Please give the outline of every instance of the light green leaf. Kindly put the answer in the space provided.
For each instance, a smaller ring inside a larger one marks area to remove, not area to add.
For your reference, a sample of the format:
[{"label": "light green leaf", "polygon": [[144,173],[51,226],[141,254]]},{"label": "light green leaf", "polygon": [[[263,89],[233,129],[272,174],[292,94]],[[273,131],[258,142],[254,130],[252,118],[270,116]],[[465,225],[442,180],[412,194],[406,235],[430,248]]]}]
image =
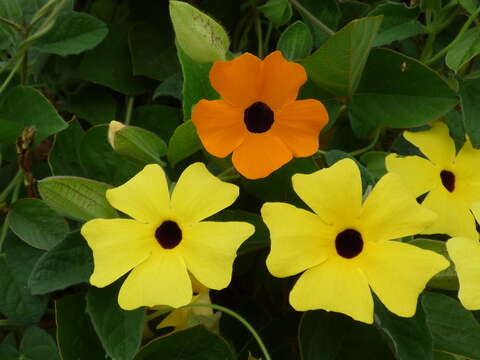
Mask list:
[{"label": "light green leaf", "polygon": [[257,9],[261,11],[264,15],[266,17],[277,27],[281,26],[285,24],[289,21],[292,16],[292,6],[288,0],[268,0],[265,4],[258,7]]},{"label": "light green leaf", "polygon": [[468,62],[474,57],[480,54],[480,27],[474,27],[464,33],[460,39],[447,53],[445,60],[448,67],[457,72],[462,66]]},{"label": "light green leaf", "polygon": [[387,171],[385,167],[385,157],[390,153],[378,151],[371,151],[364,154],[360,157],[361,160],[365,165],[370,174],[371,174],[377,179],[385,175]]},{"label": "light green leaf", "polygon": [[471,14],[475,12],[480,4],[478,0],[459,0],[459,3]]},{"label": "light green leaf", "polygon": [[174,166],[179,162],[192,155],[203,148],[197,134],[196,129],[193,123],[189,120],[177,127],[174,133],[169,142],[168,149],[168,159],[172,167]]},{"label": "light green leaf", "polygon": [[288,60],[293,60],[303,58],[309,55],[312,49],[313,43],[313,39],[311,33],[309,29],[302,21],[298,21],[288,26],[285,30],[281,35],[278,41],[277,45],[277,49],[281,51],[284,57]]}]

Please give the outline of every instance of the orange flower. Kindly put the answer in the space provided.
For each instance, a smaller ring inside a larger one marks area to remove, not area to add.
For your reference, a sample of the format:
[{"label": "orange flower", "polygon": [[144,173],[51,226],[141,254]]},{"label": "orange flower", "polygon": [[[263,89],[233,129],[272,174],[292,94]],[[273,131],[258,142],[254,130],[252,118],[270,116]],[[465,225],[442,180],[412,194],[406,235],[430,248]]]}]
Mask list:
[{"label": "orange flower", "polygon": [[305,157],[314,154],[318,148],[319,133],[328,121],[328,114],[322,103],[316,100],[296,100],[299,89],[307,80],[304,68],[299,64],[285,60],[280,51],[275,51],[262,60],[248,52],[230,61],[219,61],[214,64],[210,72],[210,80],[212,87],[221,95],[222,100],[202,100],[195,105],[192,114],[192,120],[196,127],[200,138],[206,150],[213,155],[222,158],[233,152],[232,161],[237,171],[247,178],[254,179],[266,177],[295,157]]}]

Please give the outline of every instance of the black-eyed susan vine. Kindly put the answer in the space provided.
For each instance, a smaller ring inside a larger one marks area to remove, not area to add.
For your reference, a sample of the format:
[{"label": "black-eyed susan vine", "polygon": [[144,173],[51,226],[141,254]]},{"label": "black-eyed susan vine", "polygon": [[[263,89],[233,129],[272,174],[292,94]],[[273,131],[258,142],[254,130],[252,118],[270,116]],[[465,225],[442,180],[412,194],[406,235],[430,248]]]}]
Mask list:
[{"label": "black-eyed susan vine", "polygon": [[126,360],[168,359],[435,360],[480,359],[480,124],[480,24],[480,4],[477,0],[426,1],[251,0],[247,1],[49,0],[0,0],[0,359],[60,360],[99,359]]}]

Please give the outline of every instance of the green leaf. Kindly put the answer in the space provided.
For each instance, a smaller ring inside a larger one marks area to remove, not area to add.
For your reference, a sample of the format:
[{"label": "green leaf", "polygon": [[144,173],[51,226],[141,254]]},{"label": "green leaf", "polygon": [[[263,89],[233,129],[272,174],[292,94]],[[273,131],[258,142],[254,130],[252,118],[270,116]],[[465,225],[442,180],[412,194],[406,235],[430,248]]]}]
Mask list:
[{"label": "green leaf", "polygon": [[333,312],[328,312],[321,310],[315,311],[308,311],[303,314],[299,327],[299,341],[301,357],[302,360],[331,360],[335,359],[348,360],[370,360],[375,359],[390,360],[394,359],[379,330],[374,327],[353,320],[345,315]]},{"label": "green leaf", "polygon": [[21,199],[14,203],[9,212],[8,219],[11,230],[21,239],[31,246],[44,250],[49,250],[62,241],[67,235],[69,231],[68,225],[64,218],[57,213],[41,200],[35,199]]},{"label": "green leaf", "polygon": [[147,105],[141,106],[135,108],[132,115],[131,124],[148,130],[160,136],[164,141],[168,142],[177,127],[181,121],[181,112],[179,108],[162,105]]},{"label": "green leaf", "polygon": [[182,95],[183,81],[182,74],[179,72],[175,73],[167,78],[156,88],[153,97],[153,101],[163,96],[170,96],[182,102]]},{"label": "green leaf", "polygon": [[480,148],[480,125],[478,120],[480,117],[480,79],[473,80],[469,80],[460,83],[460,97],[462,110],[463,123],[466,131],[472,143],[475,148]]},{"label": "green leaf", "polygon": [[183,77],[183,87],[182,92],[183,104],[184,120],[187,120],[191,118],[191,112],[194,105],[201,99],[213,100],[218,98],[218,95],[214,89],[210,86],[209,74],[212,64],[213,63],[197,63],[190,58],[180,47],[177,47],[178,55],[181,65]]},{"label": "green leaf", "polygon": [[480,53],[480,27],[474,27],[463,34],[458,42],[447,52],[445,60],[448,67],[456,72],[464,65]]},{"label": "green leaf", "polygon": [[178,126],[170,140],[168,146],[168,159],[171,166],[175,166],[179,162],[192,155],[203,148],[197,134],[196,129],[193,123],[189,120]]},{"label": "green leaf", "polygon": [[113,218],[117,217],[117,213],[106,200],[105,193],[111,186],[107,184],[88,179],[77,177],[61,176],[56,177],[49,177],[39,181],[38,186],[39,191],[42,198],[48,205],[63,215],[73,219],[86,221],[95,218]]},{"label": "green leaf", "polygon": [[422,297],[422,305],[425,311],[427,318],[427,322],[433,337],[435,351],[441,351],[462,356],[473,359],[480,359],[480,329],[480,325],[476,320],[472,313],[467,310],[456,300],[444,295],[427,292]]},{"label": "green leaf", "polygon": [[[405,128],[422,126],[444,115],[454,107],[458,101],[455,94],[443,80],[432,70],[416,60],[388,49],[374,49],[368,60],[361,83],[349,106],[352,121],[374,125],[381,125],[393,128]],[[388,81],[385,81],[385,74],[388,74]]]},{"label": "green leaf", "polygon": [[385,166],[385,157],[390,153],[379,151],[371,151],[362,155],[360,158],[363,164],[365,164],[366,168],[371,175],[376,179],[378,179],[387,173]]},{"label": "green leaf", "polygon": [[48,300],[47,296],[32,295],[27,287],[28,279],[33,268],[38,259],[42,255],[42,251],[29,246],[14,236],[8,236],[3,246],[4,250],[0,255],[0,292],[2,295],[0,298],[0,312],[10,320],[26,324],[38,322],[46,310]]},{"label": "green leaf", "polygon": [[85,300],[83,296],[66,296],[55,302],[57,333],[57,340],[62,360],[106,360],[106,355],[85,310]]},{"label": "green leaf", "polygon": [[234,360],[236,358],[227,342],[217,335],[207,330],[201,325],[182,331],[176,332],[166,337],[156,339],[145,345],[135,357],[134,360],[166,359],[187,360]]},{"label": "green leaf", "polygon": [[478,8],[479,4],[480,5],[478,0],[459,0],[459,3],[471,14],[475,12]]},{"label": "green leaf", "polygon": [[[48,100],[38,91],[30,87],[19,86],[14,88],[7,93],[0,105],[0,118],[2,122],[8,122],[22,126],[16,128],[21,130],[10,138],[6,139],[0,134],[0,141],[14,141],[16,137],[20,133],[22,129],[32,126],[36,127],[35,143],[38,144],[47,137],[56,133],[68,127],[67,123],[62,119]],[[11,125],[10,132],[15,126]]]},{"label": "green leaf", "polygon": [[328,40],[316,51],[310,56],[304,59],[301,63],[306,68],[309,78],[313,80],[317,85],[335,95],[340,96],[348,97],[352,96],[358,85],[372,45],[382,20],[381,16],[375,17],[367,17],[353,21],[339,31]]},{"label": "green leaf", "polygon": [[102,289],[90,287],[86,297],[87,307],[87,312],[90,316],[95,330],[107,353],[112,359],[119,360],[128,360],[132,359],[139,348],[141,343],[145,311],[143,308],[131,311],[122,310],[119,306],[117,299],[121,284],[118,280],[115,284]]},{"label": "green leaf", "polygon": [[288,26],[285,30],[281,35],[278,41],[277,45],[277,49],[281,51],[284,56],[287,60],[293,60],[303,58],[309,55],[312,49],[313,43],[313,39],[311,33],[309,29],[302,21],[298,21]]},{"label": "green leaf", "polygon": [[[313,16],[327,26],[333,31],[337,30],[343,13],[340,11],[339,2],[336,0],[324,0],[320,1],[316,0],[301,0],[301,5],[307,9]],[[317,48],[325,42],[330,36],[314,22],[304,12],[300,12],[304,22],[308,25],[313,36],[314,43],[314,47]]]},{"label": "green leaf", "polygon": [[267,18],[277,27],[281,26],[289,22],[289,21],[292,16],[292,6],[288,0],[269,0],[263,5],[256,8],[261,11],[264,15]]},{"label": "green leaf", "polygon": [[42,52],[64,56],[69,55],[78,54],[84,51],[92,49],[100,43],[106,36],[108,32],[108,28],[103,22],[88,14],[74,11],[62,14],[56,19],[55,24],[49,32],[45,35],[33,42],[32,46]]},{"label": "green leaf", "polygon": [[160,137],[149,131],[139,127],[129,126],[125,126],[125,127],[116,132],[114,138],[114,149],[118,153],[139,161],[145,164],[154,163],[165,164],[160,158],[166,155],[167,151],[167,147],[164,141]]},{"label": "green leaf", "polygon": [[14,143],[15,140],[18,135],[22,132],[23,128],[24,127],[19,124],[17,124],[12,122],[0,120],[0,143],[4,143],[2,142],[9,143]]},{"label": "green leaf", "polygon": [[32,326],[27,329],[24,333],[20,346],[20,350],[23,355],[29,360],[60,360],[60,358],[55,341],[53,339],[48,333],[38,327]]},{"label": "green leaf", "polygon": [[28,282],[30,290],[34,294],[44,294],[64,289],[72,285],[87,282],[93,270],[93,258],[91,250],[79,232],[74,232],[68,236],[65,240],[41,256],[32,271]]},{"label": "green leaf", "polygon": [[[0,0],[0,17],[4,18],[17,23],[20,24],[22,19],[23,12],[18,1],[6,0]],[[15,42],[18,37],[17,31],[8,25],[0,22],[0,37],[1,39],[0,46],[3,45],[2,48],[6,48],[11,44]],[[2,42],[5,41],[5,44]]]}]

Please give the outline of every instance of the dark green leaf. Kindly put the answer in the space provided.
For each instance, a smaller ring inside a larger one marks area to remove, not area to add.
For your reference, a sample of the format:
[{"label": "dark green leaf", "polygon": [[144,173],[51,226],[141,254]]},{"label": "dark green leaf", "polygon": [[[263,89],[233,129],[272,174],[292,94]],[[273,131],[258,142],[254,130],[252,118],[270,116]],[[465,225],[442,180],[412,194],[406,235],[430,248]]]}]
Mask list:
[{"label": "dark green leaf", "polygon": [[5,344],[0,344],[0,358],[3,360],[19,360],[21,355],[20,354],[13,346]]},{"label": "dark green leaf", "polygon": [[292,16],[292,8],[290,2],[287,0],[268,0],[264,5],[257,7],[264,15],[266,17],[277,27],[281,26],[285,24],[289,21]]},{"label": "dark green leaf", "polygon": [[469,136],[473,146],[476,148],[480,148],[480,124],[478,120],[480,117],[480,79],[473,80],[469,80],[461,83],[460,88],[460,96],[462,109],[463,123],[466,131]]},{"label": "dark green leaf", "polygon": [[0,143],[6,142],[13,143],[18,135],[22,132],[23,128],[23,126],[19,124],[8,121],[6,121],[0,120]]},{"label": "dark green leaf", "polygon": [[153,96],[153,101],[160,97],[165,96],[170,96],[182,102],[182,95],[183,81],[182,74],[179,72],[175,73],[164,80],[156,89]]},{"label": "dark green leaf", "polygon": [[171,165],[174,166],[179,162],[184,159],[188,157],[203,148],[197,134],[196,129],[193,123],[189,120],[179,126],[175,131],[173,135],[170,139],[168,146],[168,159]]},{"label": "dark green leaf", "polygon": [[296,21],[296,22],[288,26],[281,35],[277,44],[277,49],[281,51],[284,57],[288,60],[293,60],[303,58],[309,55],[312,49],[313,41],[311,33],[309,29],[305,24],[300,21]]},{"label": "dark green leaf", "polygon": [[146,105],[135,108],[132,115],[131,124],[148,130],[158,135],[166,142],[168,142],[177,127],[181,121],[181,114],[178,108],[162,105]]},{"label": "dark green leaf", "polygon": [[459,0],[459,2],[468,12],[472,14],[473,13],[477,10],[479,5],[480,5],[478,0]]},{"label": "dark green leaf", "polygon": [[25,357],[29,360],[60,360],[60,359],[56,344],[51,336],[46,332],[38,327],[32,326],[27,329],[24,333],[20,346],[20,350]]},{"label": "dark green leaf", "polygon": [[[324,0],[320,1],[316,0],[301,0],[301,5],[307,9],[310,13],[333,31],[337,30],[342,14],[339,7],[339,2],[336,0]],[[304,21],[309,27],[313,36],[315,49],[317,48],[327,40],[330,36],[308,16],[306,16],[304,12],[300,12]]]},{"label": "dark green leaf", "polygon": [[448,51],[445,59],[448,67],[457,72],[462,66],[468,62],[474,57],[480,54],[480,27],[475,27],[465,32],[457,43]]},{"label": "dark green leaf", "polygon": [[371,151],[364,154],[360,157],[361,161],[365,164],[367,171],[377,179],[385,175],[387,171],[385,167],[385,157],[390,153],[379,151]]}]

